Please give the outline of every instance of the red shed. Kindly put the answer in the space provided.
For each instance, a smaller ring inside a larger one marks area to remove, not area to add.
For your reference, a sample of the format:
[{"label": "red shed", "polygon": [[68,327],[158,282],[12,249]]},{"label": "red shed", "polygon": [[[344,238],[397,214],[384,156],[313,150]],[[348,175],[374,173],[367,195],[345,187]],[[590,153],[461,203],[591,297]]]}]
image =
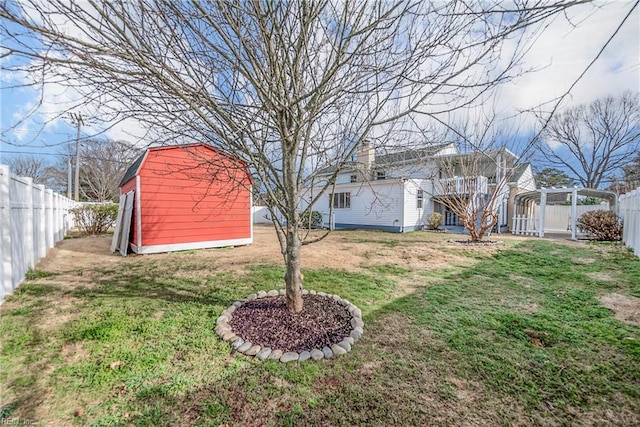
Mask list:
[{"label": "red shed", "polygon": [[[131,230],[122,239],[121,252],[128,242],[133,251],[141,254],[251,244],[253,239],[251,179],[246,164],[239,159],[207,145],[199,144],[150,148],[130,166],[120,184],[120,195],[129,194],[133,209],[128,209],[130,221],[126,220],[127,210],[122,209],[125,197],[121,197],[121,213],[118,219],[121,229]],[[116,240],[120,237],[114,236],[113,250],[117,247]]]}]

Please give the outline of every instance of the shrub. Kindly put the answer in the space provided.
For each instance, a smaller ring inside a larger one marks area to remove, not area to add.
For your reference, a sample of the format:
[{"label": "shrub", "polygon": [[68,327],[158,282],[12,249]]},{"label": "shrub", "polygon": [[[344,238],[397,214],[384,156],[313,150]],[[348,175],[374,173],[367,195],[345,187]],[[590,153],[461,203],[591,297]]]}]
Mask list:
[{"label": "shrub", "polygon": [[433,212],[427,217],[426,222],[427,229],[432,230],[437,230],[439,227],[441,223],[442,219],[442,214],[435,212]]},{"label": "shrub", "polygon": [[303,212],[300,216],[301,221],[303,225],[303,227],[307,228],[322,228],[323,219],[321,213],[317,211],[307,211],[309,210]]},{"label": "shrub", "polygon": [[110,227],[114,226],[117,217],[118,209],[118,204],[106,203],[100,204],[82,205],[70,210],[74,218],[76,226],[85,234],[100,234],[106,232]]},{"label": "shrub", "polygon": [[590,211],[585,213],[578,218],[577,225],[579,230],[595,240],[602,241],[617,241],[622,239],[622,223],[619,217],[612,211],[597,210],[595,211]]}]

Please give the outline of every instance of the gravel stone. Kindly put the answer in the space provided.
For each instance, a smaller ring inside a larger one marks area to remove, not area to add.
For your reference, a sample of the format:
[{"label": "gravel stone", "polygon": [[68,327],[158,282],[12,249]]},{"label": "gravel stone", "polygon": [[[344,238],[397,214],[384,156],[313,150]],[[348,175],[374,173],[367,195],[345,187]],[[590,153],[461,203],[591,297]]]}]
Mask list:
[{"label": "gravel stone", "polygon": [[311,358],[311,353],[308,351],[304,351],[299,354],[299,361],[303,361],[307,360]]},{"label": "gravel stone", "polygon": [[286,290],[284,289],[279,289],[278,292],[279,292],[279,296],[285,296],[286,294]]},{"label": "gravel stone", "polygon": [[309,294],[314,295],[318,293],[314,290],[309,290]]},{"label": "gravel stone", "polygon": [[228,342],[232,340],[237,336],[235,333],[229,330],[229,331],[224,332],[221,337],[224,341]]},{"label": "gravel stone", "polygon": [[344,340],[340,342],[337,345],[345,349],[347,353],[351,351],[351,344],[348,342]]},{"label": "gravel stone", "polygon": [[328,347],[326,346],[322,348],[322,351],[325,358],[331,358],[333,357],[333,353],[331,349]]},{"label": "gravel stone", "polygon": [[332,344],[331,347],[333,354],[337,356],[346,354],[347,352],[345,349],[337,344]]},{"label": "gravel stone", "polygon": [[237,350],[238,348],[244,344],[244,340],[240,337],[235,337],[238,339],[232,339],[232,347]]},{"label": "gravel stone", "polygon": [[271,349],[267,347],[268,348],[263,348],[256,354],[256,358],[263,360],[267,358],[271,353]]},{"label": "gravel stone", "polygon": [[279,294],[278,290],[271,290],[267,292],[267,296],[272,297],[278,296]]},{"label": "gravel stone", "polygon": [[227,324],[218,324],[214,329],[214,331],[219,335],[221,335],[225,333],[226,332],[231,331],[231,327]]},{"label": "gravel stone", "polygon": [[297,361],[299,358],[299,354],[296,352],[286,352],[281,356],[279,360],[282,362],[284,362]]},{"label": "gravel stone", "polygon": [[257,292],[257,298],[263,298],[267,296],[267,292],[263,290]]},{"label": "gravel stone", "polygon": [[349,311],[352,315],[352,316],[360,318],[362,317],[362,314],[360,309],[353,305],[349,306]]},{"label": "gravel stone", "polygon": [[302,292],[303,295],[308,295],[309,293],[309,291],[305,289],[303,289]]},{"label": "gravel stone", "polygon": [[216,323],[217,325],[222,324],[222,323],[227,324],[230,320],[227,316],[221,315],[221,316],[217,318]]},{"label": "gravel stone", "polygon": [[281,355],[282,357],[283,351],[278,349],[272,351],[269,357],[271,359],[280,359]]},{"label": "gravel stone", "polygon": [[253,293],[255,294],[251,294],[247,296],[245,300],[248,302],[252,301],[257,299],[257,294]]},{"label": "gravel stone", "polygon": [[349,344],[353,345],[355,341],[354,341],[353,337],[349,336],[343,338],[343,341],[349,342]]},{"label": "gravel stone", "polygon": [[225,311],[226,311],[230,314],[234,314],[233,313],[237,308],[236,306],[232,305],[228,307]]},{"label": "gravel stone", "polygon": [[262,347],[258,345],[254,345],[251,347],[246,351],[245,352],[246,355],[251,356],[257,355],[257,354],[261,349]]},{"label": "gravel stone", "polygon": [[356,327],[364,327],[364,323],[361,318],[355,317],[353,317],[350,322],[351,326],[355,328]]},{"label": "gravel stone", "polygon": [[354,340],[354,342],[358,341],[362,335],[362,332],[358,332],[355,328],[350,334],[350,338],[351,336]]},{"label": "gravel stone", "polygon": [[324,358],[324,352],[318,349],[314,349],[310,352],[312,360],[320,360]]},{"label": "gravel stone", "polygon": [[231,305],[237,308],[241,307],[243,304],[242,302],[238,301],[235,302]]},{"label": "gravel stone", "polygon": [[253,344],[249,341],[245,341],[241,346],[237,348],[237,351],[243,353],[253,346]]}]

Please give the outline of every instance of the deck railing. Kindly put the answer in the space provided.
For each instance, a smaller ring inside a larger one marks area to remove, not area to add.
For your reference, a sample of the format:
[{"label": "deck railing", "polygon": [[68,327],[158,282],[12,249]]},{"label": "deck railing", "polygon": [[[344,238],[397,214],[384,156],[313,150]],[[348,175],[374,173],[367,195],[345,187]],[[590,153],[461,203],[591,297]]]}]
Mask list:
[{"label": "deck railing", "polygon": [[484,194],[488,193],[488,181],[487,177],[481,176],[475,176],[471,177],[457,177],[442,179],[434,179],[434,195],[438,196],[445,195],[457,195],[480,194]]}]

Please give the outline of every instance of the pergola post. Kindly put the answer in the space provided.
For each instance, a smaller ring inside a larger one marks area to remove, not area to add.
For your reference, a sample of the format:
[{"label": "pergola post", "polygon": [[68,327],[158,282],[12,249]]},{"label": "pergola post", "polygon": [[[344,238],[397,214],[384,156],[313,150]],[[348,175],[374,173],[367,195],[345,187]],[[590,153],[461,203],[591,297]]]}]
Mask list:
[{"label": "pergola post", "polygon": [[541,191],[540,206],[540,216],[538,236],[540,238],[544,237],[545,221],[546,204],[547,198],[547,194],[546,190],[543,189],[539,191]]},{"label": "pergola post", "polygon": [[577,217],[576,219],[577,213],[577,201],[578,189],[573,187],[572,191],[572,195],[571,216],[571,239],[576,241],[577,237]]}]

